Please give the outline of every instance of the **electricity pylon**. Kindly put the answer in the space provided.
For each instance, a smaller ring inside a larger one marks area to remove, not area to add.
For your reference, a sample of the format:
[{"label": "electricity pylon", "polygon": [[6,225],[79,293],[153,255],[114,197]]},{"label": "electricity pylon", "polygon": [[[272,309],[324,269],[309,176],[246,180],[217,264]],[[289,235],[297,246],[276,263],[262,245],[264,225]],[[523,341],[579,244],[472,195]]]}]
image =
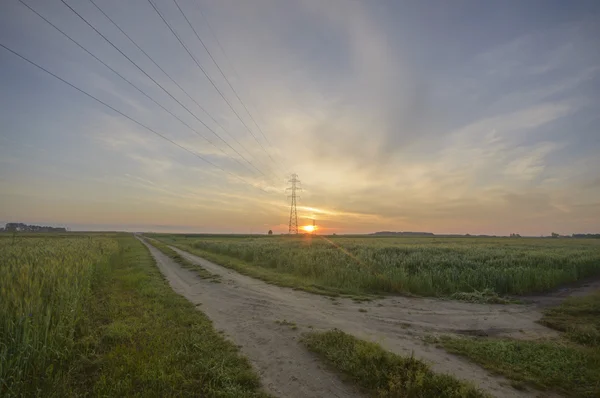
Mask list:
[{"label": "electricity pylon", "polygon": [[285,191],[290,190],[292,194],[287,197],[291,199],[291,203],[289,225],[289,234],[298,234],[298,221],[296,204],[297,202],[297,197],[296,193],[302,189],[299,187],[300,181],[298,175],[294,173],[288,181],[292,185]]}]

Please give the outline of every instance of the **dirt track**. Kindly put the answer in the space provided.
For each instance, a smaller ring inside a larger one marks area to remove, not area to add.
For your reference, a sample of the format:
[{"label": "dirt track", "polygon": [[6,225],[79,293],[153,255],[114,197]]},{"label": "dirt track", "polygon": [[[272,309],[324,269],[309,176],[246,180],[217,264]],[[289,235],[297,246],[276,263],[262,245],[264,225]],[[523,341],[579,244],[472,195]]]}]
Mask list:
[{"label": "dirt track", "polygon": [[[222,277],[222,283],[215,283],[199,278],[194,272],[181,267],[152,246],[147,244],[160,269],[176,292],[184,296],[211,318],[217,330],[221,330],[239,346],[243,354],[249,358],[259,373],[267,391],[278,397],[356,397],[362,395],[351,386],[340,381],[337,375],[326,368],[298,342],[301,333],[310,330],[325,330],[336,328],[366,340],[377,342],[390,351],[403,355],[413,355],[431,364],[434,371],[452,374],[461,379],[471,381],[494,396],[503,397],[536,396],[537,394],[514,390],[505,379],[490,374],[478,366],[422,342],[422,337],[427,334],[446,333],[504,336],[516,338],[530,338],[555,335],[553,331],[534,322],[541,317],[537,304],[525,305],[482,305],[432,299],[395,297],[358,304],[349,299],[338,299],[334,301],[329,298],[267,284],[172,247],[187,259]],[[275,322],[284,320],[297,324],[297,330]]]}]

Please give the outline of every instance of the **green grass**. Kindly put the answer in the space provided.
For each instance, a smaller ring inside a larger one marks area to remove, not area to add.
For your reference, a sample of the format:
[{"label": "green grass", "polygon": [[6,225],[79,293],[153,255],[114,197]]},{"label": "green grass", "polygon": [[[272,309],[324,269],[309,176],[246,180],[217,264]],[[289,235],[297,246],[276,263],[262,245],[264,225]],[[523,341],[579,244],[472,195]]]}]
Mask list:
[{"label": "green grass", "polygon": [[119,249],[116,240],[98,236],[92,237],[73,235],[58,238],[42,234],[34,237],[8,236],[0,237],[0,396],[36,395],[41,391],[59,390],[63,382],[69,378],[70,366],[73,360],[78,354],[78,341],[88,328],[88,310],[91,303],[92,290],[98,271],[107,266]]},{"label": "green grass", "polygon": [[311,332],[305,335],[302,340],[308,349],[316,353],[330,365],[373,397],[393,397],[397,398],[406,397],[485,397],[486,395],[470,384],[460,381],[449,375],[436,374],[424,363],[412,357],[407,358],[396,355],[386,351],[376,344],[360,340],[338,330],[323,332]]},{"label": "green grass", "polygon": [[220,275],[214,274],[208,271],[204,268],[199,265],[193,263],[188,260],[175,251],[165,244],[157,240],[153,239],[145,239],[148,243],[179,264],[183,267],[194,271],[203,279],[210,279],[214,281],[220,280]]},{"label": "green grass", "polygon": [[[0,396],[164,396],[255,397],[266,396],[260,391],[259,379],[246,359],[240,356],[236,347],[215,331],[210,320],[185,299],[172,291],[157,268],[147,248],[131,236],[122,236],[107,240],[113,250],[103,256],[99,262],[74,262],[91,273],[89,289],[84,290],[86,298],[81,300],[78,320],[74,329],[55,327],[70,320],[70,303],[61,292],[70,290],[79,291],[81,286],[74,283],[71,269],[65,268],[56,279],[42,269],[38,278],[51,288],[41,291],[41,303],[49,303],[53,315],[48,331],[58,336],[52,346],[44,347],[51,342],[25,336],[7,337],[4,328],[0,336],[3,350],[7,347],[11,352],[2,352]],[[64,264],[65,252],[55,248],[67,244],[64,239],[54,239],[34,254],[31,250],[18,251],[8,258],[19,266],[8,269],[4,263],[7,251],[4,243],[0,242],[2,286],[0,306],[3,312],[3,328],[8,324],[20,325],[21,320],[15,310],[9,319],[5,318],[8,298],[14,306],[28,304],[27,294],[37,297],[39,290],[7,290],[4,282],[7,275],[14,281],[30,284],[37,279],[16,271],[38,257],[36,267],[43,267],[54,262]],[[30,365],[19,372],[7,358],[15,362],[14,355],[22,352],[20,362],[32,361]],[[33,361],[27,355],[40,350],[48,354],[42,360],[38,357]],[[83,253],[95,253],[85,246],[77,246]],[[29,348],[30,343],[41,340],[34,350]],[[20,244],[35,245],[26,238]],[[32,331],[36,323],[30,320]]]},{"label": "green grass", "polygon": [[500,303],[508,301],[502,296],[545,292],[562,285],[600,274],[600,240],[595,239],[485,238],[389,237],[363,237],[211,236],[158,234],[153,236],[162,241],[198,255],[247,275],[280,285],[298,288],[316,293],[352,295],[395,294],[448,297],[470,301]]},{"label": "green grass", "polygon": [[568,396],[585,397],[600,397],[600,353],[596,350],[575,346],[567,342],[559,341],[524,341],[504,339],[470,338],[462,338],[440,337],[439,342],[447,351],[464,356],[490,370],[501,374],[513,380],[530,384],[540,389],[557,391]]},{"label": "green grass", "polygon": [[566,337],[575,342],[583,345],[600,347],[600,292],[596,292],[584,297],[572,297],[559,306],[547,310],[540,322],[547,326],[565,333]]},{"label": "green grass", "polygon": [[552,390],[568,396],[581,397],[600,397],[600,312],[600,291],[589,296],[569,299],[559,306],[546,311],[541,323],[563,332],[562,338],[556,340],[534,341],[523,341],[507,339],[467,338],[440,337],[437,342],[450,352],[465,356],[488,369],[506,376],[520,385],[528,384],[543,390]]},{"label": "green grass", "polygon": [[[269,283],[305,291],[312,293],[336,297],[344,294],[345,290],[317,285],[310,279],[300,277],[293,275],[282,273],[277,273],[260,267],[256,267],[234,257],[224,255],[164,240],[162,241],[181,249],[201,257],[207,260],[235,270],[240,273]],[[357,295],[358,299],[364,296]]]}]

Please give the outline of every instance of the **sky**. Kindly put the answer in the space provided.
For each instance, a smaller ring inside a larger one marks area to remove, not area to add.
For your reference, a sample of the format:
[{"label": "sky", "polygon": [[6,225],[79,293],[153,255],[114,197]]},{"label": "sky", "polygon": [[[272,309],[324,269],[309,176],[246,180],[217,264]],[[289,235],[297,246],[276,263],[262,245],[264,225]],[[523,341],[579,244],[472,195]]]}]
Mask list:
[{"label": "sky", "polygon": [[[600,3],[596,1],[483,1],[221,0],[153,0],[156,7],[188,49],[183,46],[147,0],[93,0],[50,0],[22,0],[113,70],[108,68],[17,0],[0,1],[0,43],[113,108],[109,108],[0,47],[0,221],[69,226],[73,230],[106,230],[241,233],[287,232],[290,211],[289,174],[297,173],[303,189],[298,200],[299,225],[311,224],[313,217],[322,233],[360,233],[384,230],[447,233],[544,235],[600,232]],[[68,4],[103,35],[107,41],[63,3]],[[100,10],[133,40],[133,44]]]}]

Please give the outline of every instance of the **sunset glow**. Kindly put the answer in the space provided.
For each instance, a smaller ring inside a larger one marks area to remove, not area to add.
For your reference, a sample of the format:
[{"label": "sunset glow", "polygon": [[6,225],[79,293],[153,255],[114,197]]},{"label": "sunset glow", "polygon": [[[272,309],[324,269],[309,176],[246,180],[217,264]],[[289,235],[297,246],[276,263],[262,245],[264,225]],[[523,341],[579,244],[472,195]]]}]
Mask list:
[{"label": "sunset glow", "polygon": [[[510,235],[537,236],[550,234],[597,233],[600,217],[600,142],[595,128],[600,100],[600,59],[596,27],[600,25],[600,2],[580,2],[571,8],[553,3],[540,8],[521,1],[487,2],[485,8],[461,2],[342,1],[201,1],[161,2],[156,10],[145,2],[102,1],[104,10],[143,49],[144,55],[94,5],[80,6],[81,17],[92,19],[96,32],[61,2],[33,1],[25,2],[57,26],[53,27],[18,1],[1,1],[0,46],[0,182],[0,222],[69,227],[75,231],[104,230],[234,234],[290,233],[291,173],[298,174],[297,229],[304,234],[366,234],[384,231],[420,231],[438,234]],[[197,9],[202,6],[211,26],[219,27],[214,36]],[[112,32],[117,51],[98,32]],[[187,23],[202,25],[199,39]],[[20,58],[21,53],[52,74]],[[193,57],[178,41],[197,50]],[[306,226],[315,218],[319,224],[314,230]],[[178,38],[164,22],[175,24]],[[77,40],[79,46],[64,37],[63,31]],[[167,12],[163,21],[155,11]]]},{"label": "sunset glow", "polygon": [[303,226],[302,229],[307,232],[311,233],[315,231],[316,229],[316,227],[312,225],[305,225],[307,226]]}]

